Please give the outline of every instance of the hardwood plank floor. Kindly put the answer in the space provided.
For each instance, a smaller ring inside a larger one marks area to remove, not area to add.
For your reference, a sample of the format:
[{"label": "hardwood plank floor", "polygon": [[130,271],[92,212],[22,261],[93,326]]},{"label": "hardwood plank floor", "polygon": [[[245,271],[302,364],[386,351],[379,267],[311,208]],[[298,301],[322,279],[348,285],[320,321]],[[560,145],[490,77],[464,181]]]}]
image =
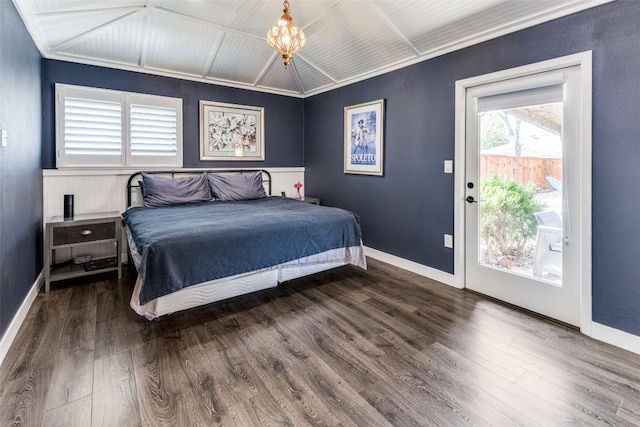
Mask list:
[{"label": "hardwood plank floor", "polygon": [[127,269],[123,280],[76,281],[38,296],[0,369],[0,426],[159,426],[214,425],[237,426],[381,426],[622,425],[640,425],[640,356],[593,340],[572,329],[470,292],[457,290],[369,258],[369,271],[347,266],[290,282],[275,288],[171,315],[153,323],[139,317],[127,306],[134,283],[134,272]]}]

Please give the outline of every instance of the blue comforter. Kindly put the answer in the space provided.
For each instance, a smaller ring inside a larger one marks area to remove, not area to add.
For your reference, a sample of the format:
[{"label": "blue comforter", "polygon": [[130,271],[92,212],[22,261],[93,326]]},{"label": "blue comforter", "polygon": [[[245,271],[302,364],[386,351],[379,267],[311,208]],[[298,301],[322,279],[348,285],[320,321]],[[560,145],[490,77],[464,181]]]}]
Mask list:
[{"label": "blue comforter", "polygon": [[139,304],[144,304],[156,298],[198,283],[271,267],[303,257],[342,247],[357,246],[361,244],[361,233],[358,215],[338,208],[318,206],[282,197],[270,197],[251,201],[213,202],[156,208],[132,207],[122,214],[141,259],[138,272],[143,281]]}]

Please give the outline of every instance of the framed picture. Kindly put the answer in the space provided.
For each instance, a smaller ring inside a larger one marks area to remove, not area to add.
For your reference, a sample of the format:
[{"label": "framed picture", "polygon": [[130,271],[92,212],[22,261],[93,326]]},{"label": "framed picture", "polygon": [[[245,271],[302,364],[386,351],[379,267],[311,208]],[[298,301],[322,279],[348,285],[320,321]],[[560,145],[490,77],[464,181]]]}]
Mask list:
[{"label": "framed picture", "polygon": [[384,99],[370,102],[351,106],[344,107],[344,173],[374,175],[383,176],[383,154]]},{"label": "framed picture", "polygon": [[231,104],[210,102],[200,100],[200,160],[230,160],[261,161],[265,160],[264,131],[264,108]]}]

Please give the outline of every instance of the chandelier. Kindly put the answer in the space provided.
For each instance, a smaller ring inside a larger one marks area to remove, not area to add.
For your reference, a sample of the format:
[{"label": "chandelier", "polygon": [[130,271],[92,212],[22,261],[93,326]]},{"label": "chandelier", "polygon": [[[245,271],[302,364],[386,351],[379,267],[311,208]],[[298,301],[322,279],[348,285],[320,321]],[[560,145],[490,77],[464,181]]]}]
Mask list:
[{"label": "chandelier", "polygon": [[281,54],[284,61],[285,70],[287,69],[292,55],[300,50],[304,47],[306,40],[303,31],[298,27],[293,24],[291,15],[289,13],[289,2],[286,0],[283,3],[283,14],[277,24],[270,29],[267,35],[267,42],[269,46]]}]

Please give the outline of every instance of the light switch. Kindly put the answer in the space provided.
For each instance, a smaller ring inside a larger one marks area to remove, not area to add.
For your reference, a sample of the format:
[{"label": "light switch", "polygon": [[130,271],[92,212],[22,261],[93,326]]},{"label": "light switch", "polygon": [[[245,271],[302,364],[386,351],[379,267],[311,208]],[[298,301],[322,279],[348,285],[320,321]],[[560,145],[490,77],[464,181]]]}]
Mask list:
[{"label": "light switch", "polygon": [[8,133],[6,129],[2,129],[1,132],[1,146],[4,147],[2,148],[7,147],[8,137]]},{"label": "light switch", "polygon": [[453,248],[453,236],[449,234],[444,234],[444,247],[449,248]]},{"label": "light switch", "polygon": [[450,174],[453,173],[453,160],[445,160],[444,163],[444,173]]}]

